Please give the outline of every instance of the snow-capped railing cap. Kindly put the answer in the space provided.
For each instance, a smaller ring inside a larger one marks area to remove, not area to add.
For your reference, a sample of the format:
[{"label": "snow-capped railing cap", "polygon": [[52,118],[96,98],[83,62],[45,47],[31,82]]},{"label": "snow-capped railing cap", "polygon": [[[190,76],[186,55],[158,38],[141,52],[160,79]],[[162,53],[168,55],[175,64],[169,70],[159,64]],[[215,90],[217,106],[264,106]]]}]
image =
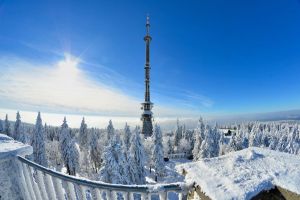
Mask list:
[{"label": "snow-capped railing cap", "polygon": [[18,155],[22,156],[31,155],[33,152],[33,150],[31,146],[24,144],[20,142],[16,141],[10,137],[7,136],[3,134],[0,134],[0,162],[17,156]]},{"label": "snow-capped railing cap", "polygon": [[185,192],[182,188],[187,188],[183,182],[167,183],[163,184],[147,185],[130,185],[114,184],[106,183],[99,181],[95,181],[84,178],[67,175],[45,167],[40,165],[20,156],[18,156],[19,161],[27,165],[43,172],[53,177],[55,177],[64,181],[71,182],[74,184],[79,184],[77,185],[106,190],[122,191],[131,192],[144,193],[164,191],[174,191]]}]

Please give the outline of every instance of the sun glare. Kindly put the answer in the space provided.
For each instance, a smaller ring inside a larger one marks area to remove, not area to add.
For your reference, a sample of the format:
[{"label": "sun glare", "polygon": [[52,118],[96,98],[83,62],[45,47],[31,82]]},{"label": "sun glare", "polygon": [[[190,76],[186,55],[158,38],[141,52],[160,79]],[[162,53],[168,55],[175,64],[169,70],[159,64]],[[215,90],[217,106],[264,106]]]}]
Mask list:
[{"label": "sun glare", "polygon": [[58,68],[60,75],[62,75],[66,77],[76,77],[79,72],[78,66],[79,62],[78,58],[76,58],[69,54],[65,54],[65,59],[59,62],[58,64]]}]

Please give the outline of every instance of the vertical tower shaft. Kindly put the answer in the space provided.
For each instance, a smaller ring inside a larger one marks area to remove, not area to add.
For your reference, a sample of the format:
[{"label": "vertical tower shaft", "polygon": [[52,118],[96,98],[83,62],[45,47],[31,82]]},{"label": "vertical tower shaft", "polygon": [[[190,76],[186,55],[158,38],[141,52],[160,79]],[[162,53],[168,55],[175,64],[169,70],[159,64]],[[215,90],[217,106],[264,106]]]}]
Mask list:
[{"label": "vertical tower shaft", "polygon": [[141,119],[142,119],[143,123],[142,133],[143,133],[145,137],[147,137],[151,136],[153,131],[152,120],[152,111],[151,111],[153,104],[150,100],[150,42],[152,39],[149,33],[150,25],[149,18],[147,15],[146,28],[146,35],[144,38],[144,40],[146,44],[146,54],[145,73],[145,98],[143,104],[142,102],[142,107],[143,111]]}]

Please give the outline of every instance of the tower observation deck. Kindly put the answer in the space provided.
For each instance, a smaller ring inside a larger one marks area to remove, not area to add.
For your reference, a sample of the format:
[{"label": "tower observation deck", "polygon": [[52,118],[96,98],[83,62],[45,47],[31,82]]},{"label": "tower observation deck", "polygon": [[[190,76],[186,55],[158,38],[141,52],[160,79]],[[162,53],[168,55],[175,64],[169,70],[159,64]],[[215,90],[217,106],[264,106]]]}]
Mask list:
[{"label": "tower observation deck", "polygon": [[142,108],[143,112],[141,118],[141,119],[143,123],[142,129],[142,133],[145,137],[149,137],[152,136],[153,131],[153,127],[152,123],[153,115],[152,111],[153,104],[150,100],[150,43],[152,39],[150,35],[149,34],[150,25],[149,16],[147,16],[146,25],[146,35],[144,38],[144,40],[146,44],[146,61],[144,69],[145,69],[145,98],[143,103],[142,104]]}]

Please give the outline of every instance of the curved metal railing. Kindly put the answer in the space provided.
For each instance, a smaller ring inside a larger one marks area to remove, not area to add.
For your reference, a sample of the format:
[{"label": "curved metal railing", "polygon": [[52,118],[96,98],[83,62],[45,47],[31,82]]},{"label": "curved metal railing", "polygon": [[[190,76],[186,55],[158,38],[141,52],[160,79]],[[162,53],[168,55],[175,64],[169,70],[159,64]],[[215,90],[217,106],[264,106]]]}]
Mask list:
[{"label": "curved metal railing", "polygon": [[57,199],[62,200],[68,199],[69,200],[89,200],[94,199],[98,200],[105,199],[109,200],[120,199],[128,200],[139,199],[146,199],[151,200],[152,198],[159,199],[186,199],[186,193],[187,191],[184,183],[159,184],[155,185],[128,185],[110,184],[67,175],[50,169],[37,164],[23,157],[18,156],[18,165],[23,188],[22,191],[25,199],[36,200],[44,199],[47,200],[53,200]]}]

